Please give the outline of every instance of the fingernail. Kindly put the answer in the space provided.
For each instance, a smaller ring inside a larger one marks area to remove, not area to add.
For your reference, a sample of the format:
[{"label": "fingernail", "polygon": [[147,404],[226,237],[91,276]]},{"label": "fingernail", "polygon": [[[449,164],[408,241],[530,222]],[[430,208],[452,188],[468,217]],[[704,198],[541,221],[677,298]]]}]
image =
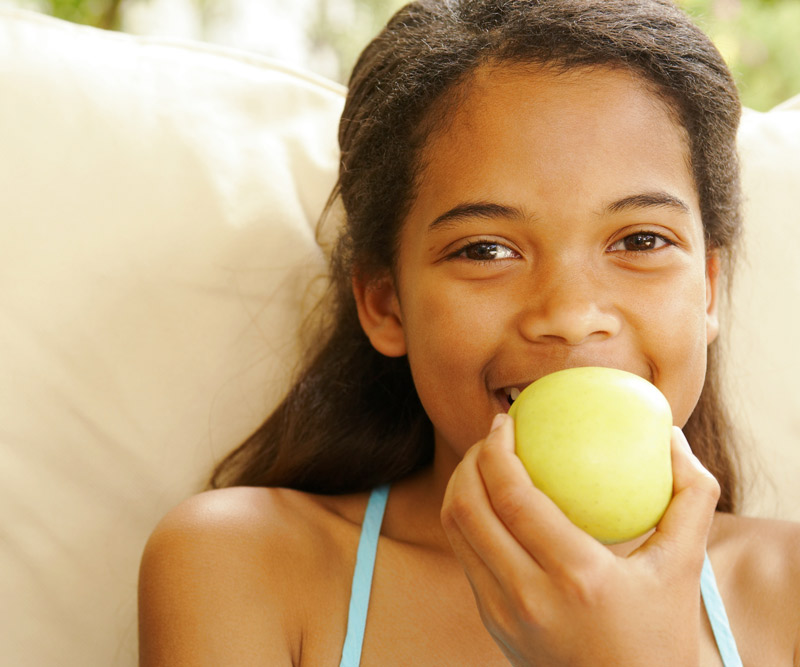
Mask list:
[{"label": "fingernail", "polygon": [[490,432],[494,431],[501,427],[507,417],[506,413],[497,413],[494,418],[491,425]]}]

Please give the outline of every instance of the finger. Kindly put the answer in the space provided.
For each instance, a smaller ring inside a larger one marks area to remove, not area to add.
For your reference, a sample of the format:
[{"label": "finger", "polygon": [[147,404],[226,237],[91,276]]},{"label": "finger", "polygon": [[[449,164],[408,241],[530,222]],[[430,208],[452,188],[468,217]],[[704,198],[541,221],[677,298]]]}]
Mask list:
[{"label": "finger", "polygon": [[[512,618],[508,602],[508,585],[500,581],[496,574],[497,568],[491,568],[475,550],[457,523],[445,517],[446,512],[443,512],[443,523],[447,537],[456,556],[462,567],[473,594],[482,621],[488,630],[494,635],[496,641],[503,635],[502,628],[510,627]],[[457,470],[447,488],[445,505],[449,502],[447,494],[453,493],[450,488],[459,483]],[[499,628],[501,632],[495,632]]]},{"label": "finger", "polygon": [[505,589],[493,572],[476,552],[448,509],[453,494],[458,492],[452,490],[460,484],[458,468],[451,478],[446,491],[442,514],[442,522],[447,538],[456,557],[461,565],[471,589],[484,624],[488,624],[504,608],[503,599],[505,595]]},{"label": "finger", "polygon": [[720,492],[719,483],[694,455],[681,429],[674,426],[671,445],[673,476],[673,498],[659,524],[656,532],[650,541],[652,545],[668,549],[672,552],[677,551],[685,557],[699,558],[698,567],[702,564],[702,559]]},{"label": "finger", "polygon": [[463,483],[460,473],[460,469],[456,469],[448,484],[445,494],[442,511],[442,524],[447,538],[453,551],[466,573],[471,585],[475,591],[498,586],[499,582],[477,553],[464,533],[459,522],[456,518],[458,512],[453,510],[453,495],[460,493],[459,488]]},{"label": "finger", "polygon": [[484,483],[480,476],[476,461],[488,441],[497,436],[497,432],[492,432],[486,440],[469,450],[457,467],[451,478],[446,491],[442,511],[442,523],[450,540],[451,535],[456,539],[450,541],[454,549],[462,549],[466,542],[470,550],[463,549],[468,558],[473,554],[483,565],[489,569],[503,588],[509,589],[519,584],[518,573],[523,572],[523,577],[531,577],[539,570],[538,566],[496,515],[487,495]]},{"label": "finger", "polygon": [[512,417],[506,417],[476,456],[480,471],[492,509],[508,530],[522,546],[541,566],[547,572],[552,573],[580,567],[598,558],[604,558],[609,554],[597,541],[570,521],[548,496],[535,487],[521,461],[514,452],[514,426]]}]

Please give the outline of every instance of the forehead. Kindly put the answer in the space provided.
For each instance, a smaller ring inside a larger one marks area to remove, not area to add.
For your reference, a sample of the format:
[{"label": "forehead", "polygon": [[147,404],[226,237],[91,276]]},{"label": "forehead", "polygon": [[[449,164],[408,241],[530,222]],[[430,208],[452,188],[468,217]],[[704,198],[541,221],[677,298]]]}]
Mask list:
[{"label": "forehead", "polygon": [[518,131],[524,124],[544,137],[559,132],[564,140],[572,135],[582,148],[590,148],[593,142],[586,139],[601,139],[600,130],[611,138],[622,133],[626,136],[634,128],[651,129],[655,126],[668,131],[649,137],[655,148],[663,149],[668,141],[684,151],[688,163],[689,156],[689,138],[679,119],[677,111],[656,90],[655,84],[629,70],[610,66],[591,66],[563,69],[550,65],[518,63],[499,63],[480,67],[448,93],[432,108],[429,134],[423,147],[423,157],[429,157],[445,137],[452,139],[465,130],[502,131],[512,122],[516,122]]},{"label": "forehead", "polygon": [[411,214],[423,204],[444,205],[447,198],[461,198],[471,189],[474,197],[540,199],[559,192],[567,182],[574,196],[596,194],[600,190],[659,190],[669,186],[691,191],[693,198],[697,197],[691,170],[688,136],[671,106],[641,77],[621,68],[597,67],[561,70],[539,65],[507,64],[481,67],[433,112],[438,116],[423,147],[417,173],[417,191]]}]

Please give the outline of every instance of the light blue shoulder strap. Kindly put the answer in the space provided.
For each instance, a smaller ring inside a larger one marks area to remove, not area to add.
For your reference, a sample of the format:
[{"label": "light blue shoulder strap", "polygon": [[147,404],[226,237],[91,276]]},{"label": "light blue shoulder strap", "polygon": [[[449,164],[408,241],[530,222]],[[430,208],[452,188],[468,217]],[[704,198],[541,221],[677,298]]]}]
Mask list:
[{"label": "light blue shoulder strap", "polygon": [[[372,490],[365,513],[356,558],[356,563],[352,581],[346,636],[341,659],[340,667],[357,667],[360,662],[378,541],[390,485],[384,485]],[[701,594],[724,667],[743,667],[716,581],[709,558],[706,553],[701,575]]]},{"label": "light blue shoulder strap", "polygon": [[742,662],[730,626],[708,555],[706,553],[701,576],[701,589],[702,597],[724,667],[742,667]]},{"label": "light blue shoulder strap", "polygon": [[377,546],[389,490],[389,485],[376,487],[371,493],[365,513],[356,558],[356,563],[352,581],[346,636],[343,649],[340,667],[357,667],[360,662],[371,589]]}]

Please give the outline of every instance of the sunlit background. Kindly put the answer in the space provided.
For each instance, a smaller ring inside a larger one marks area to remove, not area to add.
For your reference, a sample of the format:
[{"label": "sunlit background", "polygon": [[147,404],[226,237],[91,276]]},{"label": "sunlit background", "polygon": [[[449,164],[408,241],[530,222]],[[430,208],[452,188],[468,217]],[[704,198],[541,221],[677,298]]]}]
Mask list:
[{"label": "sunlit background", "polygon": [[[256,52],[305,68],[343,83],[360,50],[405,0],[0,0],[0,5],[13,5],[46,13],[71,21],[137,34],[201,40]],[[767,110],[800,92],[800,0],[678,0],[712,37],[731,67],[738,81],[744,105],[759,110]]]}]

